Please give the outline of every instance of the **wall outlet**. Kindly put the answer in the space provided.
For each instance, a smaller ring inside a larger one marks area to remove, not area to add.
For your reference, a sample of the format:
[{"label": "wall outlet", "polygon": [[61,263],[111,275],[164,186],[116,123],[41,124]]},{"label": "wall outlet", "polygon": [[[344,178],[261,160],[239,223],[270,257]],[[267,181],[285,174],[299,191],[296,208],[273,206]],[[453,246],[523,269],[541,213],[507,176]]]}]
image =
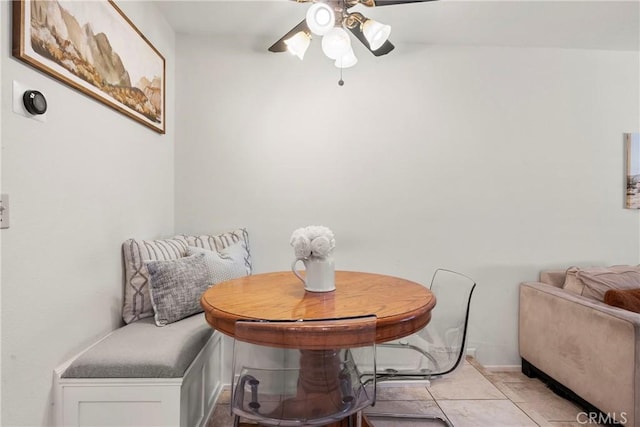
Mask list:
[{"label": "wall outlet", "polygon": [[2,194],[0,198],[0,229],[5,229],[9,228],[10,223],[9,222],[9,194]]}]

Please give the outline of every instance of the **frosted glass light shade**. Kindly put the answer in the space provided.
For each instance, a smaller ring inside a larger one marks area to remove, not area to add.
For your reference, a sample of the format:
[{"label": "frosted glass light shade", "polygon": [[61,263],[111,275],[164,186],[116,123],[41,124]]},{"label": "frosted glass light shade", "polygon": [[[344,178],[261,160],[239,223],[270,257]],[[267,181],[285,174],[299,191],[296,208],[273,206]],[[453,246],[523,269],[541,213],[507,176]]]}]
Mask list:
[{"label": "frosted glass light shade", "polygon": [[338,27],[334,27],[322,38],[322,49],[326,56],[332,59],[336,60],[347,53],[351,48],[351,42],[348,33],[342,28]]},{"label": "frosted glass light shade", "polygon": [[306,22],[311,32],[317,35],[326,35],[335,25],[335,14],[333,9],[325,3],[318,2],[313,4],[307,11],[306,16]]},{"label": "frosted glass light shade", "polygon": [[339,68],[349,68],[357,64],[357,58],[354,53],[352,48],[350,48],[347,53],[338,58],[335,62],[335,66]]},{"label": "frosted glass light shade", "polygon": [[391,27],[389,25],[383,24],[373,20],[369,19],[363,24],[363,33],[372,51],[379,49],[388,39],[391,31]]},{"label": "frosted glass light shade", "polygon": [[288,51],[294,55],[295,55],[301,60],[303,60],[304,55],[308,48],[311,40],[310,35],[303,31],[300,31],[288,39],[287,38],[284,42],[287,46]]}]

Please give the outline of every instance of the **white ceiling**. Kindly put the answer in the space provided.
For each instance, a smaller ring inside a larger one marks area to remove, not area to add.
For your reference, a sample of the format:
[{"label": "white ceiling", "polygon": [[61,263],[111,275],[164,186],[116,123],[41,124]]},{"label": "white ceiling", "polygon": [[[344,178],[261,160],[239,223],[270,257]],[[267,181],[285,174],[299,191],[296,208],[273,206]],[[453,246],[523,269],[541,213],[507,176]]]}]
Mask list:
[{"label": "white ceiling", "polygon": [[[566,1],[544,0],[531,1],[517,0],[471,1],[441,0],[437,1],[369,8],[360,5],[351,10],[358,10],[366,16],[391,25],[392,31],[390,40],[395,43],[423,43],[433,45],[479,45],[621,50],[640,50],[640,0],[626,1]],[[159,8],[176,32],[220,36],[249,36],[266,49],[303,19],[308,5],[284,0],[232,0],[186,1],[157,1]]]}]

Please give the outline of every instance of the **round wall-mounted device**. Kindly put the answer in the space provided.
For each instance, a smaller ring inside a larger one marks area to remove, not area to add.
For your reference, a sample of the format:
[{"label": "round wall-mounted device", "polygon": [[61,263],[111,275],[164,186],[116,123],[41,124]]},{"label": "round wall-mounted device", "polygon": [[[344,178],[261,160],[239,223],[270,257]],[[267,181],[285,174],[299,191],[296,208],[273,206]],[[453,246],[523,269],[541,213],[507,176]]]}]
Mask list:
[{"label": "round wall-mounted device", "polygon": [[47,109],[47,104],[46,100],[44,96],[41,92],[34,90],[26,90],[23,95],[23,103],[26,109],[30,114],[35,115],[41,115],[45,113]]}]

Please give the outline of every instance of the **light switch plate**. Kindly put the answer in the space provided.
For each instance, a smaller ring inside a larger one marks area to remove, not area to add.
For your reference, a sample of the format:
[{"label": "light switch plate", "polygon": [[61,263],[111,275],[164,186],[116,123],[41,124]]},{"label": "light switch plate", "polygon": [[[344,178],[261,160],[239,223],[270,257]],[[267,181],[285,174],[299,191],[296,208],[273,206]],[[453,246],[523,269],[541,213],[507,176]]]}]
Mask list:
[{"label": "light switch plate", "polygon": [[0,229],[5,229],[9,228],[10,223],[9,222],[9,194],[1,194],[0,201]]},{"label": "light switch plate", "polygon": [[28,90],[34,90],[34,88],[13,80],[13,112],[20,115],[42,122],[46,122],[47,113],[40,115],[33,115],[28,112],[24,106],[23,99],[24,92]]}]

